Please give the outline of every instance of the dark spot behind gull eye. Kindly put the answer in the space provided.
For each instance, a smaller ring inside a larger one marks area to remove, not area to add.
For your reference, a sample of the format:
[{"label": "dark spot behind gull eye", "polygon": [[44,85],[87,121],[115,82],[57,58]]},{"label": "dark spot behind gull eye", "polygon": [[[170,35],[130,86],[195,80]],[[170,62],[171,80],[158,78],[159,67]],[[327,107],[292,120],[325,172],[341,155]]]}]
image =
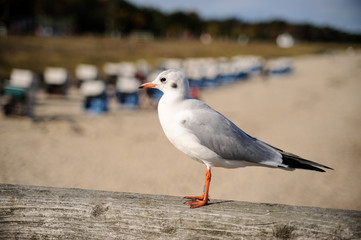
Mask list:
[{"label": "dark spot behind gull eye", "polygon": [[163,83],[166,82],[166,78],[162,77],[164,78],[162,78],[159,80]]},{"label": "dark spot behind gull eye", "polygon": [[171,87],[173,88],[177,88],[177,84],[176,83],[172,83]]}]

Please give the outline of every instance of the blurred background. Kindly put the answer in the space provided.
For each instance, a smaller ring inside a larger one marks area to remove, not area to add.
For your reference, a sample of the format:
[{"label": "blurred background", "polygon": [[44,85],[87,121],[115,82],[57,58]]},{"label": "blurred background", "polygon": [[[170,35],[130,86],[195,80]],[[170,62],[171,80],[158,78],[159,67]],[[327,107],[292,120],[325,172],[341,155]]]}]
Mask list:
[{"label": "blurred background", "polygon": [[164,69],[175,68],[184,71],[190,82],[192,97],[199,98],[229,118],[248,133],[282,149],[336,169],[323,174],[307,171],[288,172],[274,169],[250,168],[229,170],[214,168],[210,198],[361,210],[361,94],[361,53],[361,3],[355,0],[315,1],[258,0],[228,1],[88,0],[66,0],[53,2],[44,0],[0,0],[0,182],[5,183],[77,188],[183,196],[199,194],[203,188],[205,167],[183,155],[170,144],[163,133],[158,120],[156,108],[162,93],[155,90],[139,91],[138,87],[142,82],[151,81]]}]

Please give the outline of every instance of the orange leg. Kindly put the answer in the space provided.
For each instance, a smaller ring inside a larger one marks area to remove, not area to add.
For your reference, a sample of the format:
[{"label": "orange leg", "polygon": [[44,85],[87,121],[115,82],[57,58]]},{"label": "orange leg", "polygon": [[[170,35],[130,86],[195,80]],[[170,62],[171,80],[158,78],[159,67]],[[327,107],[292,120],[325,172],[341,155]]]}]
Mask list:
[{"label": "orange leg", "polygon": [[193,196],[195,197],[186,196],[185,198],[190,200],[184,203],[191,206],[191,208],[195,208],[203,206],[207,204],[209,200],[208,195],[209,197],[209,190],[211,178],[211,171],[208,167],[206,171],[206,176],[204,189],[204,193],[200,196]]}]

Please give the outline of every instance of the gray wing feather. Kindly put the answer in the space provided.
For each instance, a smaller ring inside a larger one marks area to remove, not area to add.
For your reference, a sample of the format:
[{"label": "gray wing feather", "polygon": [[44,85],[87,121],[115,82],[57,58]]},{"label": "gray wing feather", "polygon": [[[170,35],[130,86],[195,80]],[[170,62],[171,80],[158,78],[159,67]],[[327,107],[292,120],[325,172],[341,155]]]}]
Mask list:
[{"label": "gray wing feather", "polygon": [[198,101],[192,101],[192,115],[193,117],[184,123],[184,127],[188,128],[199,139],[200,143],[216,153],[224,159],[231,160],[242,160],[257,163],[269,162],[273,160],[278,163],[282,162],[281,156],[278,152],[259,140],[250,136],[244,132],[224,116],[211,108],[202,102]]}]

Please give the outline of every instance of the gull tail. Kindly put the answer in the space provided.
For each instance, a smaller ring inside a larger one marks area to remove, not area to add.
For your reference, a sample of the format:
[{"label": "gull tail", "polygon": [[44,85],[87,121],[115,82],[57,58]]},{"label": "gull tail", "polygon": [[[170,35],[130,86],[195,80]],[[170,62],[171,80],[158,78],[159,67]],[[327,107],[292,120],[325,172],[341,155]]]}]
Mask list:
[{"label": "gull tail", "polygon": [[324,168],[325,169],[327,169],[334,170],[334,169],[324,165],[308,160],[291,153],[286,152],[267,143],[259,139],[249,136],[254,140],[266,145],[280,153],[282,157],[282,163],[277,166],[286,170],[291,170],[300,169],[311,170],[321,172],[325,172]]},{"label": "gull tail", "polygon": [[291,170],[296,169],[314,170],[313,171],[325,172],[325,170],[321,168],[323,168],[333,170],[333,169],[327,166],[308,160],[302,158],[296,155],[279,150],[282,156],[282,165],[287,166],[285,167]]}]

